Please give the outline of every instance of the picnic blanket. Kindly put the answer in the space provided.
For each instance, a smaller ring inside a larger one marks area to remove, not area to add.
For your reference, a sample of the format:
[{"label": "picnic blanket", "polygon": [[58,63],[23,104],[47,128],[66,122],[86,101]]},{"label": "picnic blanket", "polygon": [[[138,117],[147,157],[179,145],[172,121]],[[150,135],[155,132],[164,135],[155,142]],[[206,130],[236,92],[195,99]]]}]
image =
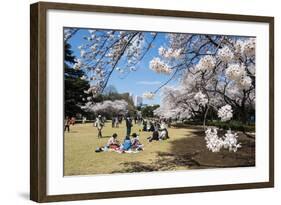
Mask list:
[{"label": "picnic blanket", "polygon": [[128,150],[116,149],[106,148],[106,147],[102,149],[100,148],[98,148],[97,147],[96,152],[115,152],[120,154],[124,153],[131,154],[135,154],[141,152],[139,151],[143,151],[143,147],[142,150],[134,150],[130,149]]}]

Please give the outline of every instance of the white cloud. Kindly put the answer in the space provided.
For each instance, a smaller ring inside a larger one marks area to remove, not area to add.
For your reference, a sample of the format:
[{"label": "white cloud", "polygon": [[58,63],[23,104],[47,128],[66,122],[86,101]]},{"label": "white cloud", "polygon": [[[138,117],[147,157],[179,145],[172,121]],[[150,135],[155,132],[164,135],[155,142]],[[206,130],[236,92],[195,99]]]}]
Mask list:
[{"label": "white cloud", "polygon": [[149,85],[158,85],[162,83],[159,81],[139,81],[137,82],[136,83],[136,84]]}]

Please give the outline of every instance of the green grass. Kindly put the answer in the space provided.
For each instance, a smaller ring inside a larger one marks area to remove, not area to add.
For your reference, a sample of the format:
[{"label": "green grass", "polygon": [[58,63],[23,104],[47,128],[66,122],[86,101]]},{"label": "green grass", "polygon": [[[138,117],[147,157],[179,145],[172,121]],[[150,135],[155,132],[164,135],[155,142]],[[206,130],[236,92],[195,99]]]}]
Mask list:
[{"label": "green grass", "polygon": [[70,132],[65,132],[64,141],[64,176],[75,175],[83,175],[104,174],[124,172],[158,171],[173,170],[180,170],[194,168],[221,167],[236,166],[250,166],[254,165],[254,139],[249,139],[244,136],[241,139],[245,145],[241,150],[236,153],[229,153],[227,150],[220,153],[212,153],[205,148],[204,135],[201,128],[169,128],[169,133],[170,139],[163,141],[154,141],[149,143],[146,138],[151,135],[151,132],[140,132],[141,127],[134,125],[131,131],[140,134],[140,140],[144,145],[144,151],[137,153],[125,154],[121,154],[114,152],[104,152],[96,153],[94,149],[105,145],[112,134],[117,132],[119,141],[123,141],[126,131],[124,122],[117,128],[112,128],[110,120],[105,126],[103,130],[103,138],[97,139],[97,130],[91,123],[83,124],[77,124],[70,127]]}]

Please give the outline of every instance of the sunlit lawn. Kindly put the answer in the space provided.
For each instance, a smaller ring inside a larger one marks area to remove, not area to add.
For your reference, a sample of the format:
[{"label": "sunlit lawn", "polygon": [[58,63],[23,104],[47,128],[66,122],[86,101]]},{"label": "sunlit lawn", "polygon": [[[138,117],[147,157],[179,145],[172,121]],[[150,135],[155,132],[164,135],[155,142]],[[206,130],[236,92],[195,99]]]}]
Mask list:
[{"label": "sunlit lawn", "polygon": [[254,152],[255,154],[254,140],[241,135],[241,140],[243,147],[236,153],[229,153],[227,150],[220,153],[212,153],[205,148],[204,135],[201,128],[169,128],[169,133],[170,139],[163,141],[154,141],[149,143],[147,139],[151,134],[151,132],[140,132],[141,127],[134,125],[131,131],[140,134],[140,139],[144,146],[144,151],[137,153],[127,153],[121,154],[114,152],[104,152],[96,153],[94,149],[105,145],[108,139],[113,133],[117,133],[120,141],[123,141],[126,131],[124,122],[117,128],[112,128],[110,120],[105,126],[103,130],[103,138],[97,139],[97,130],[92,123],[82,124],[77,124],[70,127],[70,132],[65,132],[64,141],[64,175],[81,175],[104,174],[123,172],[157,171],[174,170],[178,170],[194,168],[220,167],[237,166],[253,166],[255,162]]}]

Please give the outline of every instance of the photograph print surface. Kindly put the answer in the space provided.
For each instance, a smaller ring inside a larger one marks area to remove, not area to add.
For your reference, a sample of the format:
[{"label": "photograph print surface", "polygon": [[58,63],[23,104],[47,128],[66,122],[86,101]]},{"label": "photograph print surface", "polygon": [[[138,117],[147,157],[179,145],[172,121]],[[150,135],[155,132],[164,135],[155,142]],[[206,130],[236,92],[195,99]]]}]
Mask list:
[{"label": "photograph print surface", "polygon": [[180,33],[149,31],[136,31],[65,27],[63,32],[64,38],[64,148],[64,176],[146,172],[216,168],[245,167],[255,166],[255,48],[256,40],[254,36],[232,36],[208,34]]}]

